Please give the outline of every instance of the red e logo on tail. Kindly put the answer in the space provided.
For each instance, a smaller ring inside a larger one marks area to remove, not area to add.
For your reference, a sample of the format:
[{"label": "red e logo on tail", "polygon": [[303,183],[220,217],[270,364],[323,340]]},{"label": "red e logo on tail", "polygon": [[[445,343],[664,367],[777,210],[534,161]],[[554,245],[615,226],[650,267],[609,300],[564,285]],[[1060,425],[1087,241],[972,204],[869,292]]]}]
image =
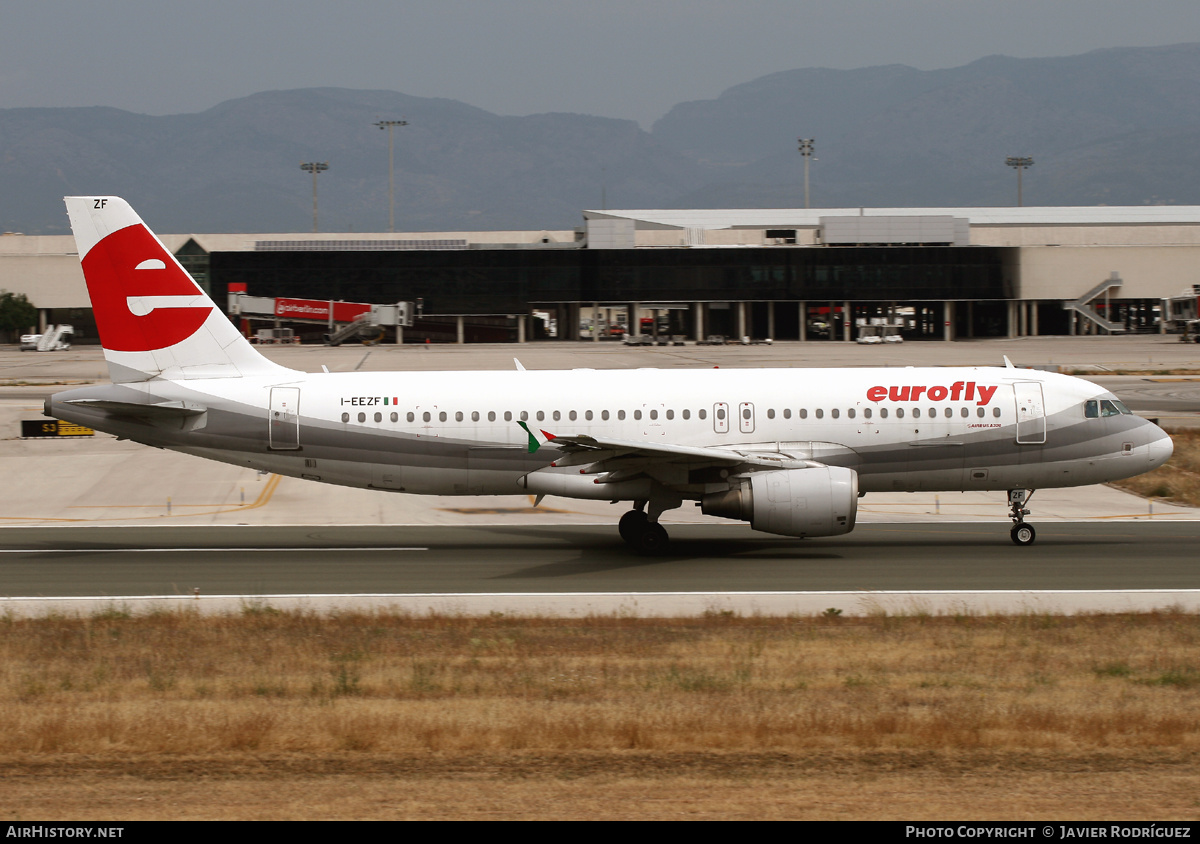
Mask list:
[{"label": "red e logo on tail", "polygon": [[[200,328],[214,308],[191,278],[174,261],[152,234],[142,225],[133,225],[108,235],[91,249],[81,262],[103,347],[108,350],[134,352],[164,349],[185,340]],[[200,297],[194,304],[192,297]]]}]

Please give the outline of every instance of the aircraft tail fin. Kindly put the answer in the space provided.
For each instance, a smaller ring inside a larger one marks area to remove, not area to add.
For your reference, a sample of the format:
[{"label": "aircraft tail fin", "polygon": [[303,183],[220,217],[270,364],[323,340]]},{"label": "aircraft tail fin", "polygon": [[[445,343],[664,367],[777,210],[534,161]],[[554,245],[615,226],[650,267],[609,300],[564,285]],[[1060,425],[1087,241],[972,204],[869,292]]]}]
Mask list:
[{"label": "aircraft tail fin", "polygon": [[290,371],[264,358],[244,337],[122,198],[110,196],[64,197],[111,379],[115,384],[160,378],[169,380],[283,374]]}]

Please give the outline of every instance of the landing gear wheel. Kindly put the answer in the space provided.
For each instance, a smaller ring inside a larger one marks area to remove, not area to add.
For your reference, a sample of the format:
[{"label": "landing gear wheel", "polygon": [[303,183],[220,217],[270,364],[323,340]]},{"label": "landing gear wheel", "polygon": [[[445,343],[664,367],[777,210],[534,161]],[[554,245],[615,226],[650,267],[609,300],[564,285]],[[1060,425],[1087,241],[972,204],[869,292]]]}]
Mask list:
[{"label": "landing gear wheel", "polygon": [[641,510],[634,509],[627,512],[621,517],[618,524],[618,528],[621,538],[628,543],[633,544],[637,535],[644,530],[645,526],[648,522],[646,514]]},{"label": "landing gear wheel", "polygon": [[647,521],[629,543],[639,554],[648,555],[654,555],[664,553],[669,545],[669,536],[667,532],[660,524]]},{"label": "landing gear wheel", "polygon": [[1036,533],[1033,527],[1025,523],[1024,518],[1031,513],[1025,506],[1031,499],[1035,491],[1023,489],[1012,489],[1007,492],[1010,509],[1010,517],[1014,525],[1010,533],[1013,543],[1022,546],[1032,545],[1036,537]]},{"label": "landing gear wheel", "polygon": [[1036,535],[1035,529],[1031,526],[1022,522],[1014,526],[1010,533],[1013,542],[1020,546],[1026,546],[1031,545],[1035,541]]}]

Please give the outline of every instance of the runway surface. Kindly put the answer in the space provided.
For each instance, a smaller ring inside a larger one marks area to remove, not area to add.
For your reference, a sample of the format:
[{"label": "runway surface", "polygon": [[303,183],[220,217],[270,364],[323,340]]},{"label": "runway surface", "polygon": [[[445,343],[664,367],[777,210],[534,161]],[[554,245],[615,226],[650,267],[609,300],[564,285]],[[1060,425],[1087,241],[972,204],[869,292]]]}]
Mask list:
[{"label": "runway surface", "polygon": [[1050,523],[1040,526],[1036,545],[1022,548],[1010,543],[1007,522],[988,523],[871,524],[838,538],[799,540],[760,534],[743,526],[673,525],[671,553],[657,558],[631,554],[610,526],[378,527],[135,527],[9,528],[0,533],[0,592],[5,596],[89,596],[208,595],[567,593],[870,591],[1089,590],[1200,589],[1195,523]]},{"label": "runway surface", "polygon": [[[206,608],[212,595],[275,597],[302,595],[408,597],[414,610],[463,606],[470,595],[472,611],[532,607],[531,603],[485,603],[485,596],[558,596],[555,612],[578,613],[646,608],[646,594],[699,595],[701,603],[655,605],[687,612],[717,606],[758,612],[764,603],[728,604],[729,595],[809,595],[819,613],[835,594],[939,592],[978,609],[1007,589],[1021,601],[1059,589],[1108,595],[1074,608],[1118,609],[1146,590],[1196,590],[1200,596],[1200,566],[1196,565],[1197,511],[1144,501],[1103,487],[1041,491],[1033,508],[1039,539],[1031,549],[1011,545],[1002,494],[867,496],[856,532],[844,537],[803,541],[761,534],[735,523],[704,523],[687,509],[667,514],[675,547],[663,558],[638,558],[616,536],[617,507],[550,499],[537,509],[523,499],[428,499],[314,485],[139,447],[103,435],[83,441],[18,440],[19,419],[39,419],[43,398],[58,390],[107,378],[99,348],[79,347],[68,353],[34,356],[0,348],[0,404],[0,453],[8,479],[0,498],[0,614],[32,596],[72,596],[80,607],[88,596],[200,596]],[[943,363],[949,348],[960,364],[999,364],[1006,354],[1017,363],[1079,371],[1113,391],[1136,411],[1170,426],[1200,425],[1200,349],[1200,347],[1163,336],[1131,336],[909,343],[885,350],[835,342],[744,347],[629,348],[598,343],[423,347],[283,347],[263,349],[282,363],[307,370],[353,371],[512,368],[514,354],[529,368],[593,368],[923,365]],[[1162,591],[1142,607],[1169,606],[1176,598]],[[433,603],[431,596],[453,596],[459,604]]]}]

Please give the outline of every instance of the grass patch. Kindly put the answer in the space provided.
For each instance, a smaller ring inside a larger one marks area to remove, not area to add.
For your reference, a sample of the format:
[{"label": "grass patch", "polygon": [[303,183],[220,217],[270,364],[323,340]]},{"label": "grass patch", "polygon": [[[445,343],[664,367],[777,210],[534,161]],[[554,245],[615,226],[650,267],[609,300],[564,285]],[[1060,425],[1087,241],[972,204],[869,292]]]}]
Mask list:
[{"label": "grass patch", "polygon": [[1194,657],[1200,642],[1200,617],[1179,611],[1135,615],[905,616],[773,618],[714,615],[692,619],[461,617],[376,613],[245,612],[212,617],[189,612],[140,614],[105,612],[84,618],[9,619],[0,638],[0,755],[54,753],[113,755],[272,753],[746,752],[861,753],[904,750],[1007,752],[1200,750],[1200,710],[1189,701],[1200,683]]}]

